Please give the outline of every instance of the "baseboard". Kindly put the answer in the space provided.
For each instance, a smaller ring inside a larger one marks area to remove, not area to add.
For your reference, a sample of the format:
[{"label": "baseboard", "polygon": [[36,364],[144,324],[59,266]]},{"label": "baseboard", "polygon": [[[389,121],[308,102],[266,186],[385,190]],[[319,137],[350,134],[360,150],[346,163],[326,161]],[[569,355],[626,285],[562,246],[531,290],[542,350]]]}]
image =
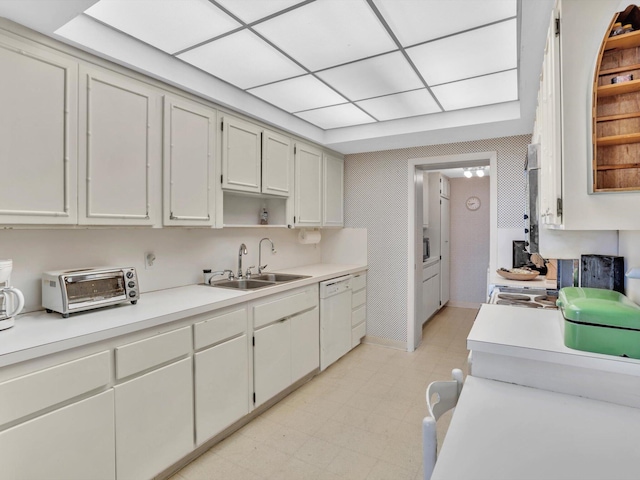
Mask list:
[{"label": "baseboard", "polygon": [[462,308],[475,309],[479,309],[483,303],[484,302],[468,302],[449,300],[446,305],[448,307]]},{"label": "baseboard", "polygon": [[407,346],[406,342],[398,341],[376,336],[367,335],[363,338],[362,343],[375,345],[387,347],[405,351],[407,350]]}]

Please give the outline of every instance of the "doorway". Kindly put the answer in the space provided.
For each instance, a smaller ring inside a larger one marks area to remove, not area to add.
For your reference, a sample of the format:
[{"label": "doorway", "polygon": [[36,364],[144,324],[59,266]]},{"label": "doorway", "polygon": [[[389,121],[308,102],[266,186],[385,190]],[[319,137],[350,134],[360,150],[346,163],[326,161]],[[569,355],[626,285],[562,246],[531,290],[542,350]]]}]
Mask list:
[{"label": "doorway", "polygon": [[[409,161],[408,170],[408,225],[409,233],[407,271],[408,280],[407,319],[407,351],[413,351],[421,343],[423,319],[421,314],[422,310],[423,266],[423,252],[422,205],[416,202],[421,199],[422,177],[423,172],[432,173],[438,172],[455,178],[462,173],[462,169],[477,168],[481,166],[488,166],[489,172],[489,263],[480,268],[493,268],[496,262],[497,252],[497,179],[496,173],[497,155],[495,151],[466,154],[416,158]],[[475,199],[470,199],[470,207],[474,208]],[[432,231],[430,235],[441,235]],[[445,287],[449,285],[445,277]],[[438,257],[441,251],[437,251]]]}]

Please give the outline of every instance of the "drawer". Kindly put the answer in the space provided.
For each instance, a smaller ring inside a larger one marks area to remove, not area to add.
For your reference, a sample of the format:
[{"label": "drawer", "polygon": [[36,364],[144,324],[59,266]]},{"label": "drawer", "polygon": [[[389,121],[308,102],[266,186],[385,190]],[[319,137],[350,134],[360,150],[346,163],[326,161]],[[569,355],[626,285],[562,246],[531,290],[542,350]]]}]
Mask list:
[{"label": "drawer", "polygon": [[352,308],[356,308],[362,305],[366,304],[366,289],[353,293],[352,298]]},{"label": "drawer", "polygon": [[361,323],[366,320],[366,304],[363,304],[352,311],[352,327],[357,325]]},{"label": "drawer", "polygon": [[121,379],[129,376],[160,365],[188,354],[191,350],[192,342],[191,326],[188,326],[169,332],[151,337],[147,339],[122,346],[115,349],[116,362],[116,378]]},{"label": "drawer", "polygon": [[366,287],[366,282],[367,274],[363,272],[364,273],[359,273],[354,275],[351,281],[352,291],[356,292]]},{"label": "drawer", "polygon": [[280,297],[277,299],[262,303],[253,307],[253,316],[254,328],[258,328],[283,318],[291,316],[299,312],[318,306],[319,300],[318,284],[304,290],[298,290],[285,296]]},{"label": "drawer", "polygon": [[439,262],[436,262],[436,263],[427,267],[423,268],[423,281],[427,280],[440,273],[440,266]]},{"label": "drawer", "polygon": [[366,322],[364,322],[359,325],[352,328],[352,348],[356,346],[360,343],[362,338],[366,335]]},{"label": "drawer", "polygon": [[110,351],[105,351],[99,353],[10,380],[0,384],[0,425],[10,422],[63,402],[108,384],[110,380]]},{"label": "drawer", "polygon": [[246,332],[247,328],[247,309],[244,307],[234,311],[219,315],[198,323],[194,324],[194,341],[196,350],[218,343]]}]

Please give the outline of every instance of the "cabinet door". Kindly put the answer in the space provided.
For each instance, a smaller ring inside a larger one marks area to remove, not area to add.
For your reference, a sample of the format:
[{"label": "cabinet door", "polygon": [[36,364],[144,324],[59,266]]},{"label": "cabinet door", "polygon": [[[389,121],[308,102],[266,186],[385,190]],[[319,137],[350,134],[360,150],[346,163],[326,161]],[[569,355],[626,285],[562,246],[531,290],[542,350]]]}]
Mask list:
[{"label": "cabinet door", "polygon": [[164,108],[163,190],[164,198],[163,224],[170,225],[209,226],[214,225],[215,205],[215,137],[216,111],[193,102],[165,97]]},{"label": "cabinet door", "polygon": [[77,219],[77,65],[73,61],[5,37],[0,41],[0,62],[2,69],[0,80],[0,160],[2,167],[0,174],[0,223],[11,224],[75,224]]},{"label": "cabinet door", "polygon": [[86,224],[152,225],[155,220],[152,208],[152,188],[159,188],[152,179],[151,170],[160,166],[160,142],[158,97],[144,85],[126,77],[98,70],[81,67],[80,96],[80,122],[79,201],[80,214],[79,223]]},{"label": "cabinet door", "polygon": [[429,228],[429,187],[428,174],[423,172],[423,228]]},{"label": "cabinet door", "polygon": [[262,138],[262,193],[288,197],[291,191],[291,174],[292,170],[291,139],[284,136],[268,130],[264,130]]},{"label": "cabinet door", "polygon": [[203,351],[195,355],[195,407],[196,443],[200,444],[219,433],[227,427],[248,413],[249,409],[249,379],[247,335],[243,335]]},{"label": "cabinet door", "polygon": [[296,226],[321,226],[322,220],[322,204],[321,200],[322,192],[322,152],[319,150],[306,144],[298,143],[295,150],[295,222]]},{"label": "cabinet door", "polygon": [[315,308],[306,312],[297,315],[291,318],[291,379],[293,383],[319,367],[319,309]]},{"label": "cabinet door", "polygon": [[59,409],[16,426],[0,433],[0,448],[2,464],[0,477],[17,480],[28,480],[37,479],[58,480],[115,479],[114,391],[110,390],[100,394]]},{"label": "cabinet door", "polygon": [[222,120],[223,129],[222,136],[222,172],[223,176],[222,189],[261,193],[261,135],[262,129],[258,126],[230,116],[225,116]]},{"label": "cabinet door", "polygon": [[323,160],[323,226],[334,226],[341,227],[344,225],[343,212],[344,190],[343,184],[344,182],[344,160],[330,155],[325,154]]},{"label": "cabinet door", "polygon": [[194,449],[193,412],[193,379],[191,358],[187,358],[122,384],[115,386],[116,463],[117,479],[134,479],[151,478],[190,452]]},{"label": "cabinet door", "polygon": [[450,217],[450,200],[446,198],[441,198],[441,249],[440,272],[440,302],[443,306],[449,301],[450,295]]},{"label": "cabinet door", "polygon": [[429,279],[422,281],[422,310],[420,316],[423,323],[428,319],[430,315],[429,310],[430,294],[429,285]]},{"label": "cabinet door", "polygon": [[450,195],[450,182],[449,178],[443,175],[440,175],[440,193],[441,197],[449,199]]},{"label": "cabinet door", "polygon": [[254,391],[255,397],[254,402],[256,407],[268,400],[291,385],[291,320],[283,320],[254,331]]},{"label": "cabinet door", "polygon": [[325,369],[344,355],[351,349],[351,336],[352,292],[349,290],[324,300],[321,305],[322,311],[322,320],[320,324],[320,344],[321,354],[320,358],[321,370]]}]

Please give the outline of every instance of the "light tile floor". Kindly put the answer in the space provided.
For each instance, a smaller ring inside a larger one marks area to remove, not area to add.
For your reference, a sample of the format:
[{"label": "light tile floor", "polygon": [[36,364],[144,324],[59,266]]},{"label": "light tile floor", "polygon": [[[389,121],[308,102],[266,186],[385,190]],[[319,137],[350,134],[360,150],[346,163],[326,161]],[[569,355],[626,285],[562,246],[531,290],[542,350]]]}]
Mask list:
[{"label": "light tile floor", "polygon": [[[175,474],[171,480],[258,479],[305,479],[376,479],[385,480],[422,479],[422,456],[421,421],[427,414],[425,388],[432,380],[450,380],[452,368],[462,368],[466,373],[466,338],[478,310],[444,307],[424,328],[422,345],[413,353],[372,345],[360,345],[322,373]],[[451,412],[438,421],[439,443],[444,438],[450,419]]]}]

